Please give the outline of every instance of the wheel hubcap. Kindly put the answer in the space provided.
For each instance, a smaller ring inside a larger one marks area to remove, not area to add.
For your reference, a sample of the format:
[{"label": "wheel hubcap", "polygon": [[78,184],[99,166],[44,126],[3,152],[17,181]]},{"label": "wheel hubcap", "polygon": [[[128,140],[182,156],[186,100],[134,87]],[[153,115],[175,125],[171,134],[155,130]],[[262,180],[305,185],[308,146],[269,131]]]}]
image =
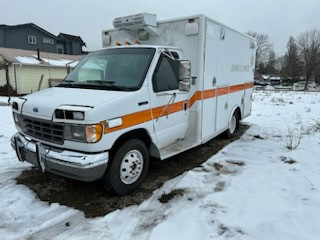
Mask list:
[{"label": "wheel hubcap", "polygon": [[229,126],[229,130],[232,135],[235,131],[236,129],[236,127],[237,119],[235,115],[233,115],[230,122]]},{"label": "wheel hubcap", "polygon": [[121,181],[125,184],[131,184],[135,182],[139,178],[142,173],[143,169],[143,156],[141,152],[137,150],[130,150],[123,158],[121,163],[120,170],[120,175]]}]

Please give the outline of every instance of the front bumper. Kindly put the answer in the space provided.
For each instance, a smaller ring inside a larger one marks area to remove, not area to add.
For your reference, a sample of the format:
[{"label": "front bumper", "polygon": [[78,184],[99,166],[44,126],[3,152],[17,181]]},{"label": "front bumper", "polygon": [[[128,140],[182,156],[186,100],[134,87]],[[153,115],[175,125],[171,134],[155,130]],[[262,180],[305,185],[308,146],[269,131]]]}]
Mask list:
[{"label": "front bumper", "polygon": [[19,133],[16,133],[11,139],[11,146],[13,147],[17,154],[19,161],[26,161],[32,164],[38,168],[43,172],[47,171],[55,174],[74,179],[89,182],[102,178],[103,175],[107,167],[109,156],[108,152],[92,154],[85,154],[73,151],[57,149],[52,147],[42,145],[42,144],[27,139]]}]

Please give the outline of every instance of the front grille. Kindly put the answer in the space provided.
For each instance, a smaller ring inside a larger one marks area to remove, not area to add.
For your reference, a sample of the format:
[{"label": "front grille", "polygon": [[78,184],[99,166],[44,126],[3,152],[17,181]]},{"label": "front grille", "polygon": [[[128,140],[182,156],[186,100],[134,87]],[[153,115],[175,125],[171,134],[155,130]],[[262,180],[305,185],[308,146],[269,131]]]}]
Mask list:
[{"label": "front grille", "polygon": [[19,120],[19,124],[23,132],[28,135],[42,140],[58,144],[63,144],[64,138],[64,124],[58,123],[54,123],[51,121],[40,119],[20,115]]}]

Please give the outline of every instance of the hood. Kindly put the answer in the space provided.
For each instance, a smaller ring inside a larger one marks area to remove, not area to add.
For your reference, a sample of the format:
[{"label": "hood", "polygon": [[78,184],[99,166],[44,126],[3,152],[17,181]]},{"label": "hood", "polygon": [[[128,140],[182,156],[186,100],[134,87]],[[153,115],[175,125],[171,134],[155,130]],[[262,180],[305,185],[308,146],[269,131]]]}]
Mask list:
[{"label": "hood", "polygon": [[38,116],[46,117],[51,119],[56,108],[65,105],[82,106],[91,107],[93,108],[108,101],[112,101],[121,96],[127,94],[127,92],[100,90],[83,89],[75,88],[70,88],[55,87],[47,89],[22,97],[26,100],[22,108],[22,113],[27,115]]}]

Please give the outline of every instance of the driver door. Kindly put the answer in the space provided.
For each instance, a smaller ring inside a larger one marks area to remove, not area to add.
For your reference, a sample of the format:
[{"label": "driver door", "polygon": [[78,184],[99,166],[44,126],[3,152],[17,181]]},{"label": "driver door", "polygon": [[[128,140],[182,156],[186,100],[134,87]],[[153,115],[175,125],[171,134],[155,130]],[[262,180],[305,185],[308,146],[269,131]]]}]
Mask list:
[{"label": "driver door", "polygon": [[188,92],[183,92],[179,90],[179,62],[163,54],[161,54],[154,72],[152,79],[152,88],[150,88],[150,96],[152,111],[154,129],[157,140],[157,145],[159,149],[163,148],[185,137],[188,126],[189,111],[188,106]]}]

